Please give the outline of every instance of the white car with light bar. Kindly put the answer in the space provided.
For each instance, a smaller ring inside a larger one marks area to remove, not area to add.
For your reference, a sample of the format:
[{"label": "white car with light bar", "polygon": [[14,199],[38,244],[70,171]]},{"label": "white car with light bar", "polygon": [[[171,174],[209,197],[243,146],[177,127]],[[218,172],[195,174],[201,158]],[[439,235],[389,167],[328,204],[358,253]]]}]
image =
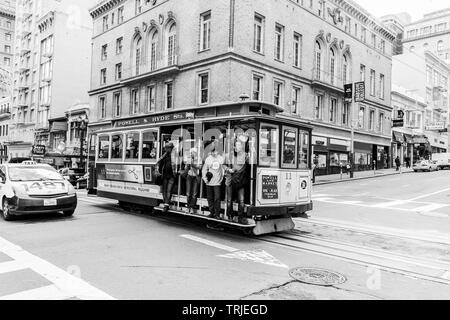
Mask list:
[{"label": "white car with light bar", "polygon": [[426,171],[430,172],[433,171],[437,171],[439,170],[438,166],[437,161],[425,160],[418,160],[413,166],[414,173],[415,172],[422,171]]},{"label": "white car with light bar", "polygon": [[77,197],[76,192],[72,185],[51,166],[44,164],[6,164],[0,166],[0,195],[2,215],[3,219],[8,221],[13,220],[15,216],[23,215],[61,212],[66,216],[72,216],[77,206]]}]

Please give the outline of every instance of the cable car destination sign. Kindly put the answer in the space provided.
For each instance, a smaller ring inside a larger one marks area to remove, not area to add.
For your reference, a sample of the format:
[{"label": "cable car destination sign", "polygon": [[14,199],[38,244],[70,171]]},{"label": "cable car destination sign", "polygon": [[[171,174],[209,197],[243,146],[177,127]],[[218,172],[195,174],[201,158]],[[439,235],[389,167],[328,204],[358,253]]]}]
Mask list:
[{"label": "cable car destination sign", "polygon": [[195,112],[181,112],[179,113],[175,113],[160,115],[153,115],[140,118],[129,119],[125,120],[119,120],[115,122],[114,127],[116,128],[120,128],[134,126],[150,124],[154,124],[168,122],[172,121],[181,120],[195,119]]}]

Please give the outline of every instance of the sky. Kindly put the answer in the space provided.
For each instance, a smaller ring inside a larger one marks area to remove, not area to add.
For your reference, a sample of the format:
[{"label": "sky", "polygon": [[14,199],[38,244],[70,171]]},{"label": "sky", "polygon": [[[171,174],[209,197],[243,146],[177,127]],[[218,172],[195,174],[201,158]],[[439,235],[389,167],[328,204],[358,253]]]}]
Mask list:
[{"label": "sky", "polygon": [[422,18],[423,14],[442,9],[446,8],[450,8],[450,0],[353,0],[367,10],[370,13],[376,17],[380,17],[387,14],[405,12],[409,13],[412,17],[413,21],[418,20]]}]

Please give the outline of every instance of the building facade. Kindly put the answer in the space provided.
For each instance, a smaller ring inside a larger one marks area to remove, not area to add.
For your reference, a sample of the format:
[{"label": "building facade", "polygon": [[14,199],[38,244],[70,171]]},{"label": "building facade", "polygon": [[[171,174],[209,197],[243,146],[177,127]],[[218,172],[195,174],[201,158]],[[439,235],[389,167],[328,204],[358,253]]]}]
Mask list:
[{"label": "building facade", "polygon": [[[88,104],[90,53],[91,48],[90,41],[92,34],[92,24],[88,10],[98,1],[92,0],[67,0],[63,1],[51,0],[42,1],[38,0],[18,0],[17,5],[17,19],[16,23],[17,37],[15,44],[15,52],[12,105],[12,122],[9,152],[11,157],[27,157],[32,155],[33,145],[44,146],[47,153],[65,154],[74,154],[73,150],[66,150],[67,139],[71,137],[71,130],[67,120],[66,111],[78,104]],[[55,160],[50,159],[49,163],[61,162],[60,158]]]},{"label": "building facade", "polygon": [[[449,90],[450,66],[443,61],[431,52],[427,51],[421,53],[408,51],[393,58],[393,85],[404,89],[396,89],[396,95],[406,97],[412,101],[417,101],[417,105],[424,106],[419,108],[415,107],[412,113],[405,112],[405,127],[411,129],[413,135],[412,139],[417,140],[414,144],[421,151],[415,150],[414,152],[413,159],[428,158],[435,152],[446,152],[448,149],[448,133],[444,131],[448,127]],[[394,104],[394,110],[398,108]]]},{"label": "building facade", "polygon": [[[95,107],[90,124],[90,133],[101,127],[110,126],[114,119],[139,117],[145,114],[208,105],[218,105],[238,101],[243,93],[252,99],[277,104],[285,110],[284,117],[308,120],[314,127],[314,151],[317,174],[335,173],[350,160],[351,125],[355,125],[355,161],[360,170],[371,169],[374,161],[378,168],[389,166],[391,139],[391,109],[390,96],[392,43],[396,36],[385,28],[364,10],[350,1],[300,1],[282,0],[274,1],[252,0],[232,1],[224,0],[216,1],[158,0],[154,1],[110,0],[101,2],[90,11],[94,24],[90,102]],[[366,97],[363,102],[352,104],[344,102],[344,84],[365,81]]]},{"label": "building facade", "polygon": [[385,26],[391,30],[396,34],[396,38],[393,45],[393,55],[403,54],[404,26],[411,23],[411,16],[407,13],[400,13],[398,14],[393,14],[384,16],[379,19]]}]

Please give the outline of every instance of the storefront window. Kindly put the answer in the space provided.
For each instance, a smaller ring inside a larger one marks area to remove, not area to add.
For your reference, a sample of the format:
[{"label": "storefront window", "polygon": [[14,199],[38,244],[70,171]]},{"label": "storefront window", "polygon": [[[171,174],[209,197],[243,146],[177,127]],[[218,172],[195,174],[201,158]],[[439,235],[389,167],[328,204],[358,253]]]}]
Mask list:
[{"label": "storefront window", "polygon": [[355,159],[356,163],[359,167],[363,168],[366,166],[370,166],[372,161],[372,155],[371,153],[355,152]]},{"label": "storefront window", "polygon": [[336,167],[346,166],[348,163],[348,154],[344,153],[339,153],[333,152],[331,153],[330,154],[330,166],[333,167],[333,166]]},{"label": "storefront window", "polygon": [[123,156],[123,136],[121,135],[114,135],[112,136],[111,145],[111,159],[119,159],[121,160]]},{"label": "storefront window", "polygon": [[316,167],[316,169],[326,168],[327,166],[327,155],[325,154],[316,153],[314,157],[314,163]]},{"label": "storefront window", "polygon": [[101,159],[107,160],[109,157],[109,153],[110,137],[108,136],[100,136],[98,140],[99,142],[98,153],[99,151],[98,158]]},{"label": "storefront window", "polygon": [[157,156],[157,132],[155,131],[145,131],[144,133],[143,131],[142,141],[143,139],[142,146],[142,160],[146,161],[155,160],[156,160]]},{"label": "storefront window", "polygon": [[309,167],[309,163],[310,163],[308,155],[309,155],[309,132],[300,130],[299,135],[299,164],[299,169],[308,169]]},{"label": "storefront window", "polygon": [[284,168],[296,168],[297,166],[297,129],[291,128],[283,127],[283,143],[282,166]]},{"label": "storefront window", "polygon": [[278,126],[271,125],[267,124],[261,124],[260,133],[260,157],[259,162],[261,166],[278,167],[279,131]]},{"label": "storefront window", "polygon": [[140,134],[137,132],[127,133],[126,158],[128,160],[137,160],[139,157],[139,150]]}]

